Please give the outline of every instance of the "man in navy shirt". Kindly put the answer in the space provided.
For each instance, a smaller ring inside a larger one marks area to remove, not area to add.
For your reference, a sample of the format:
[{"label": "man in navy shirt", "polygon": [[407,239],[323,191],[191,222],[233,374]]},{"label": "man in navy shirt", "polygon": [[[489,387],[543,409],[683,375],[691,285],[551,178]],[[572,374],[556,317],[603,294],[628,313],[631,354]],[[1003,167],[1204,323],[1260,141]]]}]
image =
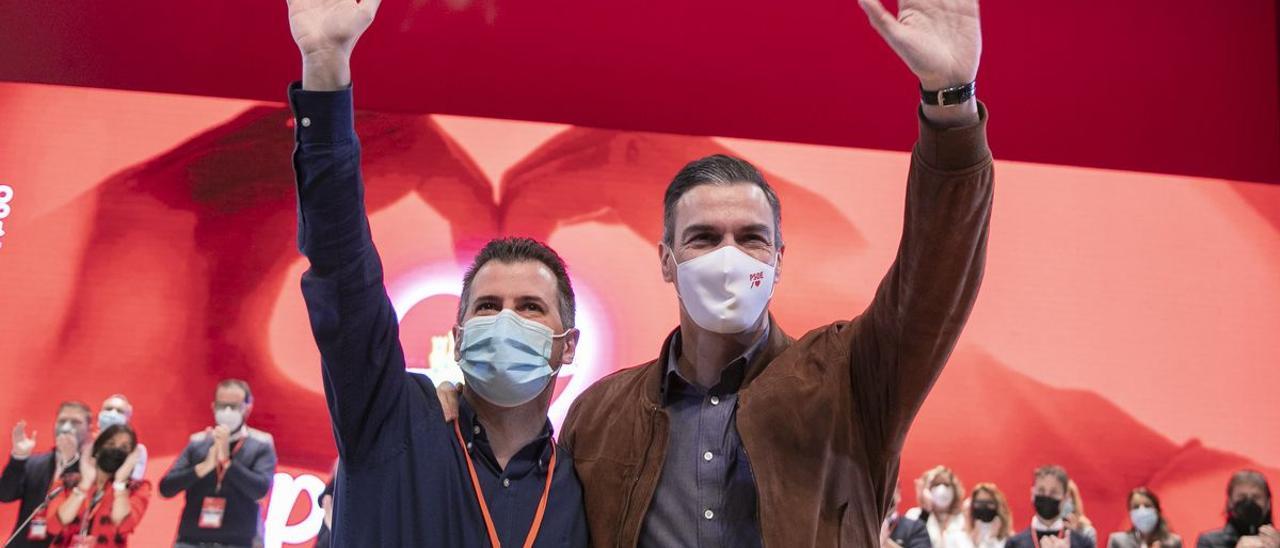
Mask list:
[{"label": "man in navy shirt", "polygon": [[533,240],[515,237],[491,241],[478,255],[465,276],[455,331],[456,355],[467,382],[457,422],[445,423],[433,383],[424,376],[408,373],[398,335],[397,316],[386,293],[380,259],[372,241],[364,203],[358,140],[354,130],[349,59],[355,43],[372,21],[380,0],[289,0],[290,29],[303,57],[303,80],[290,87],[289,100],[295,114],[297,144],[293,158],[299,193],[299,246],[311,263],[301,282],[311,326],[321,354],[325,391],[341,461],[335,484],[333,546],[586,546],[587,534],[581,491],[569,453],[557,448],[546,415],[560,364],[571,362],[579,333],[573,328],[574,297],[563,263],[554,251]]}]

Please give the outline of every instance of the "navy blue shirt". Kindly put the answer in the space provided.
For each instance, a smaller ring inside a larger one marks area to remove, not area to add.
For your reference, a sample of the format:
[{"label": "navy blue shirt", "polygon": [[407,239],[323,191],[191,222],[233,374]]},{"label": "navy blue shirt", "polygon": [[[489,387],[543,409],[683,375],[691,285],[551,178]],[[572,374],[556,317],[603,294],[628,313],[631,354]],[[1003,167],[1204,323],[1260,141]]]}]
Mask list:
[{"label": "navy blue shirt", "polygon": [[[551,427],[513,457],[504,471],[498,468],[483,429],[468,405],[461,405],[459,422],[470,451],[461,448],[452,424],[445,424],[433,383],[427,377],[407,372],[398,334],[398,319],[385,290],[380,259],[373,245],[365,208],[358,139],[355,133],[351,91],[307,92],[294,82],[288,95],[295,115],[297,145],[293,157],[299,193],[299,247],[312,264],[301,281],[312,329],[322,357],[323,382],[341,462],[335,484],[333,546],[486,546],[488,536],[464,458],[472,460],[502,545],[522,547],[544,489],[551,448]],[[550,495],[535,547],[586,546],[588,541],[581,489],[568,451],[558,450]]]},{"label": "navy blue shirt", "polygon": [[672,339],[662,391],[662,402],[670,418],[667,451],[658,485],[642,525],[640,545],[648,547],[686,546],[695,547],[712,547],[729,546],[747,548],[762,545],[758,520],[758,506],[756,484],[746,452],[736,427],[738,391],[752,357],[760,351],[768,338],[767,328],[757,341],[743,354],[725,367],[717,384],[707,390],[685,378],[678,368],[682,347],[679,332]]}]

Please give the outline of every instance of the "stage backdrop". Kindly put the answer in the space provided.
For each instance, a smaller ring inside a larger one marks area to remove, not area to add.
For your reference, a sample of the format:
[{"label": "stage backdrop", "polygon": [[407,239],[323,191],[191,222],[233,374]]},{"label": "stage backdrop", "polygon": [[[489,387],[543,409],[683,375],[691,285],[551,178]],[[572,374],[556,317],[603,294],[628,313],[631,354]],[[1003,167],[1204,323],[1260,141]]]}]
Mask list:
[{"label": "stage backdrop", "polygon": [[[56,401],[76,397],[97,407],[106,395],[122,391],[136,403],[135,423],[152,456],[146,477],[156,482],[192,433],[210,425],[213,384],[237,376],[252,383],[257,401],[251,424],[275,435],[282,465],[267,513],[267,546],[309,541],[320,521],[314,499],[335,458],[318,363],[298,288],[305,261],[296,251],[291,118],[283,104],[24,84],[0,85],[0,427],[25,419],[40,432],[41,450],[51,447]],[[1222,523],[1223,487],[1230,471],[1250,465],[1280,480],[1280,406],[1273,405],[1280,378],[1280,187],[1254,183],[998,161],[996,201],[985,285],[964,337],[912,430],[904,457],[902,485],[935,463],[953,466],[966,485],[995,480],[1009,495],[1019,529],[1030,519],[1030,470],[1043,463],[1065,464],[1081,486],[1089,513],[1102,534],[1127,526],[1123,494],[1145,484],[1161,494],[1174,527],[1185,537]],[[582,340],[577,363],[561,377],[551,415],[558,425],[574,395],[610,371],[649,360],[678,318],[674,290],[661,281],[657,251],[663,186],[685,161],[717,151],[745,156],[764,170],[782,197],[788,267],[772,309],[792,335],[860,313],[889,265],[900,234],[908,153],[888,152],[445,116],[360,112],[357,123],[364,145],[368,206],[410,365],[439,380],[458,378],[448,337],[462,270],[486,239],[509,233],[545,239],[566,258],[579,295]],[[171,540],[181,502],[155,498],[135,538],[145,547]],[[904,108],[891,131],[911,131],[915,113]],[[0,528],[9,531],[16,507],[0,506]],[[998,134],[1003,121],[995,108],[989,130]]]}]

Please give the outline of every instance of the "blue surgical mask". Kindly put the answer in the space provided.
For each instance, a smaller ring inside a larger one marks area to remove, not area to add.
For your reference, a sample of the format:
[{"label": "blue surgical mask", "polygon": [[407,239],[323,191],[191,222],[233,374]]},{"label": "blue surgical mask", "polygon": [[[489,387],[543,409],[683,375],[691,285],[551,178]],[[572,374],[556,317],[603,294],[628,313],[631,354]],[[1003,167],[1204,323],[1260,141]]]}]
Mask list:
[{"label": "blue surgical mask", "polygon": [[467,384],[478,396],[498,406],[515,407],[531,401],[546,388],[554,372],[550,364],[554,339],[565,336],[572,330],[556,335],[546,326],[523,318],[510,310],[503,310],[499,314],[472,318],[461,327],[462,333],[459,351],[461,358],[459,365]]},{"label": "blue surgical mask", "polygon": [[1155,529],[1159,521],[1159,515],[1153,507],[1143,507],[1133,508],[1130,512],[1131,522],[1135,529],[1145,535],[1151,534]]},{"label": "blue surgical mask", "polygon": [[128,418],[124,413],[114,409],[102,409],[98,416],[98,424],[99,430],[104,430],[111,426],[127,424]]}]

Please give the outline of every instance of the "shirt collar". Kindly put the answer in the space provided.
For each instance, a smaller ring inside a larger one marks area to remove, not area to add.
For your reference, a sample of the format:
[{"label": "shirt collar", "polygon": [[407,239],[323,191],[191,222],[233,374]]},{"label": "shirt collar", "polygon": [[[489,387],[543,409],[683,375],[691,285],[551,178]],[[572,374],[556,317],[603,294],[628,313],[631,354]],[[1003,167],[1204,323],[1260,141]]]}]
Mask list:
[{"label": "shirt collar", "polygon": [[[747,368],[755,357],[763,350],[769,339],[771,322],[765,322],[765,328],[757,338],[741,355],[730,362],[722,371],[719,383],[706,392],[716,395],[732,394],[737,392],[745,376]],[[677,330],[671,339],[661,391],[661,400],[664,405],[670,403],[671,396],[687,388],[701,389],[694,383],[685,378],[679,369],[678,364],[682,351],[682,334]]]},{"label": "shirt collar", "polygon": [[1060,531],[1064,525],[1062,518],[1058,518],[1051,523],[1046,523],[1038,516],[1033,516],[1032,527],[1037,531]]},{"label": "shirt collar", "polygon": [[512,456],[505,470],[500,468],[487,436],[487,431],[474,410],[465,397],[459,397],[459,425],[464,441],[472,446],[480,457],[480,461],[496,475],[516,479],[522,478],[534,470],[545,471],[550,459],[553,440],[553,429],[549,420],[545,421],[542,432]]}]

